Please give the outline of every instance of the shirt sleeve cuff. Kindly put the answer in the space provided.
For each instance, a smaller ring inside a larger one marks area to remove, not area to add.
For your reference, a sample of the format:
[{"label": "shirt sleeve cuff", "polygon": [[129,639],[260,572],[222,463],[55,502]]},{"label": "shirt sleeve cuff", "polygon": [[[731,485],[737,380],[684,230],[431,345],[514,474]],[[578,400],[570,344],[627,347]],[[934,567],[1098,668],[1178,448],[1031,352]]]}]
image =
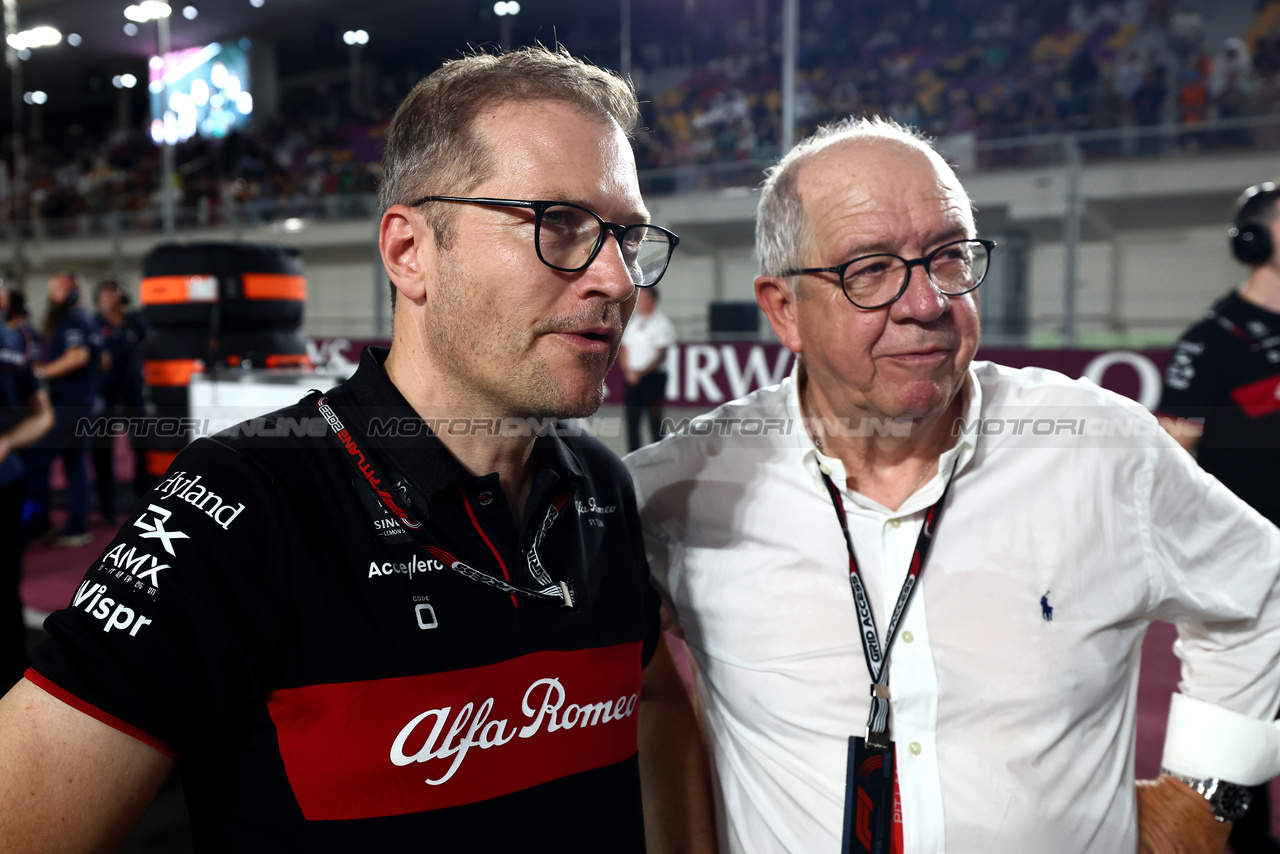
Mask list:
[{"label": "shirt sleeve cuff", "polygon": [[1178,774],[1196,778],[1216,778],[1246,786],[1259,785],[1280,774],[1280,727],[1274,722],[1265,722],[1205,701],[1176,692],[1172,698],[1163,754],[1162,767]]}]

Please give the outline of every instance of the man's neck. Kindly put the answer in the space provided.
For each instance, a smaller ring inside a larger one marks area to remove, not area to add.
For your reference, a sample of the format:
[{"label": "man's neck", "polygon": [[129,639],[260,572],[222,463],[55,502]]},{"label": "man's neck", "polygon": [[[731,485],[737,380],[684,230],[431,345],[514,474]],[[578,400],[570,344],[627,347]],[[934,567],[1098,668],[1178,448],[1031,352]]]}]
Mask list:
[{"label": "man's neck", "polygon": [[[940,456],[955,443],[950,426],[963,414],[967,394],[963,388],[944,408],[928,417],[916,420],[904,420],[902,429],[877,430],[847,429],[860,425],[877,423],[878,416],[862,411],[843,411],[803,377],[800,398],[805,414],[810,420],[810,433],[823,454],[840,459],[845,469],[847,487],[895,511],[900,506],[937,472]],[[880,435],[882,431],[895,435]]]},{"label": "man's neck", "polygon": [[1275,313],[1280,313],[1280,272],[1273,262],[1253,269],[1245,283],[1238,291],[1238,295],[1247,302]]},{"label": "man's neck", "polygon": [[[445,429],[437,432],[437,437],[453,456],[475,477],[496,472],[517,525],[523,517],[524,507],[532,486],[534,467],[532,453],[536,436],[502,436],[500,430],[465,430],[454,432]],[[493,422],[510,414],[495,412],[466,395],[458,393],[439,381],[439,373],[429,367],[425,355],[411,352],[407,347],[393,346],[384,366],[388,377],[419,416],[429,424]]]}]

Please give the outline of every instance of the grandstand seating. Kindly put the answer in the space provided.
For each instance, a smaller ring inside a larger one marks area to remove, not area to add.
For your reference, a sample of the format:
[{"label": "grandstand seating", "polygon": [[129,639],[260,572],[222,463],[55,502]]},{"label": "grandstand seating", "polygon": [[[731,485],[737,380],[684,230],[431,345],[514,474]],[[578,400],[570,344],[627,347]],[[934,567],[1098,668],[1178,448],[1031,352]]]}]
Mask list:
[{"label": "grandstand seating", "polygon": [[[962,138],[983,169],[1042,164],[1058,154],[1029,146],[986,146],[987,142],[1068,132],[1080,134],[1086,158],[1155,157],[1172,152],[1280,148],[1280,104],[1280,0],[1242,12],[1241,0],[1220,4],[1214,14],[1230,25],[1226,30],[1199,12],[1168,2],[1081,0],[1070,2],[948,0],[925,4],[802,2],[797,98],[798,136],[844,115],[886,115],[915,126],[944,142]],[[727,22],[694,21],[677,36],[652,36],[636,48],[635,78],[645,106],[635,151],[649,194],[758,183],[760,172],[776,155],[780,136],[781,88],[778,20],[760,15],[758,5]],[[179,226],[266,222],[295,216],[336,219],[372,215],[384,124],[402,91],[391,85],[378,87],[381,100],[357,114],[334,92],[315,88],[282,105],[282,113],[254,133],[212,143],[196,140],[178,147]],[[159,229],[159,152],[138,132],[118,130],[105,140],[68,132],[51,134],[31,152],[28,174],[29,208],[38,229],[50,236]],[[388,68],[382,77],[402,85],[404,75]]]}]

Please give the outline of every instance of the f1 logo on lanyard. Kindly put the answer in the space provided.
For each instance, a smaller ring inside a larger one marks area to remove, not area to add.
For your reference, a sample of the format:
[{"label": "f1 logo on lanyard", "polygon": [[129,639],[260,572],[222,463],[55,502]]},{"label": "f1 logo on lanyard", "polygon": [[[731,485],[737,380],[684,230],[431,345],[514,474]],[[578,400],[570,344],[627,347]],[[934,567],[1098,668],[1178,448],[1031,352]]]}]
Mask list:
[{"label": "f1 logo on lanyard", "polygon": [[940,497],[927,511],[902,588],[889,621],[882,650],[874,619],[861,577],[840,492],[827,474],[823,478],[844,536],[849,560],[849,580],[859,624],[859,634],[871,683],[871,706],[865,737],[850,737],[846,776],[846,794],[842,854],[902,854],[901,822],[896,781],[895,752],[889,729],[890,698],[888,666],[890,653],[902,617],[916,589],[930,547],[941,519],[942,511],[958,461],[958,456]]},{"label": "f1 logo on lanyard", "polygon": [[884,749],[870,748],[862,737],[850,737],[849,742],[842,854],[902,854],[903,848],[900,809],[896,782],[895,751],[891,741]]}]

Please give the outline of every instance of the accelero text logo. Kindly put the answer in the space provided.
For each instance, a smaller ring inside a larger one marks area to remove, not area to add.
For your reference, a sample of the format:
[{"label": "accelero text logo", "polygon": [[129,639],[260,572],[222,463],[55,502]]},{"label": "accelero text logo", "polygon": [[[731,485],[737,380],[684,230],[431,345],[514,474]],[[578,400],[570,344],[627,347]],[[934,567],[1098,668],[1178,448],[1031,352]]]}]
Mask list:
[{"label": "accelero text logo", "polygon": [[641,644],[637,642],[590,650],[538,652],[496,664],[430,675],[319,685],[274,691],[267,700],[289,782],[307,820],[357,819],[411,813],[478,802],[622,761],[636,754]]}]

